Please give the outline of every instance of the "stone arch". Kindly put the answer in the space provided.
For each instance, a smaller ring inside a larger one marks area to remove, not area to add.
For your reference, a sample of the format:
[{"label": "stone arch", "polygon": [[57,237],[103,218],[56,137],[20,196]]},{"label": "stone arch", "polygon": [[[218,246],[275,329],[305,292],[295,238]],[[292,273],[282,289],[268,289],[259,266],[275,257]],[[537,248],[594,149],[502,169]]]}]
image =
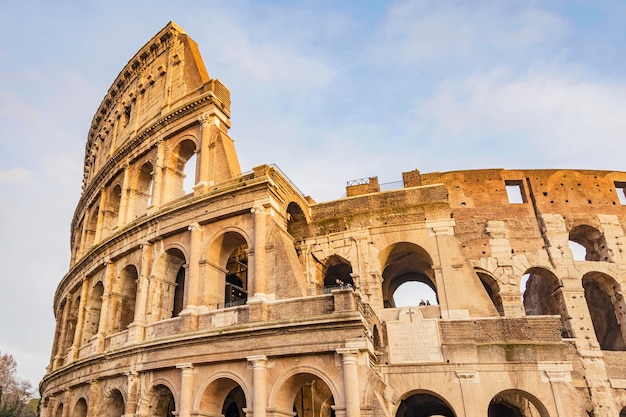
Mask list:
[{"label": "stone arch", "polygon": [[97,280],[89,292],[87,304],[87,308],[85,312],[82,339],[82,345],[86,344],[90,342],[91,338],[97,334],[100,322],[104,290],[104,286],[101,280]]},{"label": "stone arch", "polygon": [[514,389],[510,389],[501,391],[493,397],[489,404],[487,413],[488,417],[497,417],[505,415],[512,417],[549,417],[546,407],[533,395],[525,391]]},{"label": "stone arch", "polygon": [[61,354],[65,355],[67,351],[74,343],[74,339],[81,336],[76,334],[76,330],[78,322],[78,318],[80,302],[80,294],[72,294],[68,295],[67,299],[70,304],[69,305],[68,315],[66,320],[64,340],[63,341],[63,345],[61,348]]},{"label": "stone arch", "polygon": [[248,293],[248,260],[249,240],[241,229],[229,228],[222,231],[208,246],[206,252],[209,263],[207,277],[205,285],[207,303],[214,305],[218,308],[246,304]]},{"label": "stone arch", "polygon": [[120,207],[122,195],[122,186],[118,183],[110,186],[106,195],[106,202],[103,219],[103,235],[106,236],[112,234],[115,229],[117,228],[120,215]]},{"label": "stone arch", "polygon": [[152,417],[175,417],[176,413],[176,403],[173,392],[170,387],[162,383],[155,383],[149,391],[142,402],[142,406],[140,411],[140,415],[148,415]]},{"label": "stone arch", "polygon": [[395,417],[457,417],[450,403],[441,396],[431,391],[424,390],[420,390],[415,392],[411,392],[402,399],[395,412]]},{"label": "stone arch", "polygon": [[222,415],[225,417],[246,417],[245,409],[248,403],[249,393],[247,389],[244,389],[242,382],[239,378],[235,378],[231,375],[222,374],[210,380],[202,392],[197,409],[206,415]]},{"label": "stone arch", "polygon": [[[431,257],[425,249],[416,244],[408,242],[401,242],[390,246],[379,255],[381,266],[383,282],[382,287],[383,299],[385,307],[395,307],[396,303],[393,297],[395,293],[401,285],[410,282],[417,282],[434,292],[434,296],[433,303],[438,303],[438,297],[434,274],[432,267],[433,262]],[[416,294],[416,301],[414,305],[418,304]]]},{"label": "stone arch", "polygon": [[287,232],[292,236],[295,241],[301,240],[309,234],[308,226],[308,222],[305,214],[300,205],[294,202],[290,202],[287,207],[286,211],[287,225]]},{"label": "stone arch", "polygon": [[323,268],[323,278],[324,291],[327,292],[334,288],[349,286],[354,287],[354,282],[351,275],[353,271],[352,267],[349,261],[338,255],[331,255],[326,261]]},{"label": "stone arch", "polygon": [[626,334],[625,323],[626,307],[619,283],[609,275],[601,272],[588,272],[583,276],[582,281],[585,297],[597,339],[602,350],[618,351],[622,351],[626,350],[626,342],[623,335]]},{"label": "stone arch", "polygon": [[542,267],[532,267],[527,269],[520,283],[520,290],[523,294],[523,302],[526,315],[559,315],[561,318],[561,331],[562,337],[572,337],[571,323],[570,323],[565,300],[561,290],[562,286],[561,282],[555,274],[549,269]]},{"label": "stone arch", "polygon": [[104,417],[122,417],[125,413],[125,403],[123,395],[120,390],[116,389],[112,389],[106,396],[104,411]]},{"label": "stone arch", "polygon": [[337,390],[331,380],[322,373],[311,367],[298,367],[295,371],[285,376],[278,381],[273,388],[270,398],[270,407],[274,407],[282,412],[292,414],[296,417],[329,417],[334,416],[334,409],[338,402]]},{"label": "stone arch", "polygon": [[186,194],[184,184],[186,175],[194,174],[194,184],[197,177],[197,166],[192,167],[188,166],[189,162],[194,160],[198,147],[197,139],[192,136],[184,136],[174,143],[166,160],[166,165],[168,169],[165,180],[166,186],[166,194],[169,200],[173,200]]},{"label": "stone arch", "polygon": [[185,288],[187,259],[186,255],[178,245],[172,245],[158,258],[155,264],[153,275],[156,279],[151,280],[151,295],[155,297],[151,313],[153,322],[178,316],[184,307]]},{"label": "stone arch", "polygon": [[154,193],[154,163],[150,160],[146,160],[141,163],[141,165],[135,174],[130,187],[131,198],[129,198],[130,205],[128,219],[133,220],[146,214],[147,208],[153,204],[152,198]]},{"label": "stone arch", "polygon": [[71,417],[87,417],[88,408],[87,403],[85,399],[81,397],[77,401],[74,406],[71,413]]},{"label": "stone arch", "polygon": [[626,417],[626,406],[622,408],[620,412],[619,417]]},{"label": "stone arch", "polygon": [[489,273],[481,269],[475,268],[475,272],[492,302],[494,306],[498,312],[500,316],[505,316],[504,309],[501,295],[500,294],[500,288],[497,280]]},{"label": "stone arch", "polygon": [[113,328],[114,333],[125,330],[134,320],[137,291],[137,285],[139,278],[139,272],[135,265],[129,264],[121,271],[118,286],[116,289],[116,293],[113,298],[113,304],[112,309],[115,313]]},{"label": "stone arch", "polygon": [[611,260],[609,253],[609,249],[605,238],[601,231],[594,227],[586,224],[581,224],[572,228],[569,233],[569,241],[574,242],[584,248],[586,252],[585,257],[585,261],[601,261],[610,262]]},{"label": "stone arch", "polygon": [[61,401],[61,403],[59,403],[54,412],[54,417],[62,417],[63,415],[63,411],[64,405]]},{"label": "stone arch", "polygon": [[96,231],[97,231],[98,219],[100,208],[96,202],[101,198],[99,193],[94,200],[95,202],[88,210],[87,221],[84,225],[85,228],[83,232],[84,238],[84,245],[81,245],[84,247],[83,254],[89,251],[90,247],[95,243]]}]

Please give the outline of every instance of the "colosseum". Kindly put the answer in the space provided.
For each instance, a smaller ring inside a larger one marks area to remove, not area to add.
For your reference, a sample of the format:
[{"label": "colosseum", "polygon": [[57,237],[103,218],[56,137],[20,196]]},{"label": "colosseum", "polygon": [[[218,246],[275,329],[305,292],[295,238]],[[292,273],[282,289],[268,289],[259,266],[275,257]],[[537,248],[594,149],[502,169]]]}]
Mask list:
[{"label": "colosseum", "polygon": [[402,172],[402,183],[389,187],[374,177],[348,182],[344,198],[319,203],[302,193],[276,165],[261,165],[242,173],[230,130],[230,93],[224,84],[208,75],[196,44],[175,24],[169,23],[132,57],[111,85],[92,121],[85,149],[83,188],[71,224],[71,263],[53,298],[56,328],[49,365],[41,385],[41,417],[484,417],[626,417],[626,305],[621,286],[626,284],[626,172],[579,170],[515,170],[493,169],[426,173]]}]

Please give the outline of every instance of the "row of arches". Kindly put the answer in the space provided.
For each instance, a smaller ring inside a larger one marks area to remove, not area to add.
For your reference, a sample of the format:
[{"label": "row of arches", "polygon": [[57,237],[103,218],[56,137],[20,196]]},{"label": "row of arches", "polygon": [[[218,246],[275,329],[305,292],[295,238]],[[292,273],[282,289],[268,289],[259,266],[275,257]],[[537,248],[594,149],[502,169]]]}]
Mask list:
[{"label": "row of arches", "polygon": [[113,233],[120,227],[145,215],[150,207],[157,207],[192,192],[196,177],[196,154],[198,150],[197,138],[191,136],[185,136],[176,143],[170,144],[172,150],[167,150],[165,144],[161,142],[146,155],[126,166],[119,172],[97,193],[91,199],[74,230],[72,250],[72,259],[76,260],[88,251],[92,246]]},{"label": "row of arches", "polygon": [[[298,374],[286,381],[276,400],[276,410],[291,410],[293,417],[335,417],[335,399],[329,386],[317,376],[312,374]],[[226,417],[245,417],[252,406],[240,383],[228,378],[219,378],[207,387],[199,400],[198,411],[204,415],[222,415]],[[492,398],[485,413],[486,417],[550,417],[546,407],[533,395],[522,390],[509,389],[500,392]],[[406,395],[400,402],[395,411],[395,417],[454,417],[458,415],[449,402],[435,392],[420,390]],[[171,388],[164,384],[158,384],[150,389],[145,399],[140,400],[139,413],[156,417],[173,417],[179,414],[179,405]],[[100,414],[106,417],[121,417],[126,414],[128,403],[119,389],[113,389],[105,395]],[[87,417],[89,405],[85,397],[80,397],[75,403],[69,414],[70,417]],[[54,417],[63,417],[64,402],[56,406]],[[626,412],[626,406],[619,415]]]}]

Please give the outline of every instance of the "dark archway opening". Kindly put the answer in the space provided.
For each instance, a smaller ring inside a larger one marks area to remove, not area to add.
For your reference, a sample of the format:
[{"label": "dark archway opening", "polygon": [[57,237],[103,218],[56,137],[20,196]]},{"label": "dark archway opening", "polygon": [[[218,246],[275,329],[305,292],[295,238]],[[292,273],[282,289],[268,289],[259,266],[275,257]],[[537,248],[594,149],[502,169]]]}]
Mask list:
[{"label": "dark archway opening", "polygon": [[433,417],[437,416],[446,417],[457,417],[449,404],[439,397],[425,393],[419,393],[411,396],[401,402],[396,413],[396,417]]}]

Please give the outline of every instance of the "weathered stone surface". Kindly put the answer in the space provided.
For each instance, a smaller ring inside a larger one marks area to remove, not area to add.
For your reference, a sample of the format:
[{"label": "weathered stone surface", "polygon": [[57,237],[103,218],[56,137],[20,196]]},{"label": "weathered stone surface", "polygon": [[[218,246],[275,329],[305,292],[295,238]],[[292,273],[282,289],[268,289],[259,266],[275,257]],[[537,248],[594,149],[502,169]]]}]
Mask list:
[{"label": "weathered stone surface", "polygon": [[[318,203],[300,193],[277,167],[262,165],[242,175],[229,131],[230,99],[228,88],[207,74],[195,43],[171,22],[143,47],[118,75],[93,119],[86,146],[83,191],[72,220],[71,265],[53,297],[57,324],[50,363],[42,384],[42,417],[135,416],[320,417],[447,416],[521,415],[528,417],[617,416],[626,404],[626,308],[622,291],[626,278],[626,209],[617,197],[626,183],[626,172],[555,170],[486,170],[427,173],[403,172],[403,188],[381,191],[376,177],[349,183],[346,198]],[[435,295],[411,294],[405,283],[423,283]],[[579,259],[570,248],[571,241],[583,246],[587,259]],[[412,307],[397,306],[397,295],[412,295]],[[510,201],[507,190],[519,193],[519,201]],[[193,188],[184,189],[185,178],[193,180]]]}]

